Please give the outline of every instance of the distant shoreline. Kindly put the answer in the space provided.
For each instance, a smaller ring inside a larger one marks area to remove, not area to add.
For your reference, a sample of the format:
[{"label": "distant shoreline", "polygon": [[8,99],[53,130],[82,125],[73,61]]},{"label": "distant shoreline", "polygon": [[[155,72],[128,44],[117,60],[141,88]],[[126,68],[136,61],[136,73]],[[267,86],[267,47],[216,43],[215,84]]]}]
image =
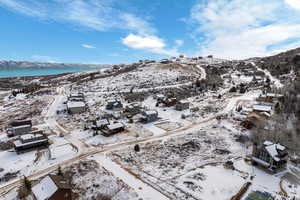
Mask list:
[{"label": "distant shoreline", "polygon": [[102,68],[82,67],[75,67],[71,68],[71,67],[62,68],[58,67],[44,68],[37,68],[33,67],[35,68],[23,68],[5,69],[1,69],[0,67],[0,79],[8,78],[12,78],[33,77],[41,77],[55,75],[67,74],[80,72],[84,72],[98,70],[102,69]]}]

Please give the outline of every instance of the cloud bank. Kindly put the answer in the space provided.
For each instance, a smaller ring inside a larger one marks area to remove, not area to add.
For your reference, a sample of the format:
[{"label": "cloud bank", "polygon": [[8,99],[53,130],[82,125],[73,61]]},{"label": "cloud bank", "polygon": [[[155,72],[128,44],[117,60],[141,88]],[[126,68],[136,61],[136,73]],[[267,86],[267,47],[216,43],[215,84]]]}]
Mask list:
[{"label": "cloud bank", "polygon": [[274,54],[279,51],[286,50],[291,47],[295,47],[300,44],[300,0],[246,0],[217,0],[213,1],[199,1],[192,9],[190,15],[190,21],[195,29],[193,36],[197,43],[200,50],[196,53],[205,55],[212,54],[224,58],[236,59]]}]

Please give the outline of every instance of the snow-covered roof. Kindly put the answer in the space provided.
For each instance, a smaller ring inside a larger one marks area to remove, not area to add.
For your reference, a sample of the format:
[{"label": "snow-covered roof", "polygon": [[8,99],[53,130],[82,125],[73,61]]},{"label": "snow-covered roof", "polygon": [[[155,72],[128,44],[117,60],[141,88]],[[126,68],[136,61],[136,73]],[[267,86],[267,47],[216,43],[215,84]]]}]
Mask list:
[{"label": "snow-covered roof", "polygon": [[264,145],[269,146],[267,145],[271,145],[274,144],[270,141],[266,141],[265,140]]},{"label": "snow-covered roof", "polygon": [[38,184],[32,187],[32,191],[37,200],[46,200],[50,198],[58,189],[58,188],[52,179],[48,176],[47,176],[41,180]]},{"label": "snow-covered roof", "polygon": [[270,164],[258,158],[254,157],[252,157],[253,160],[258,163],[266,167],[269,167],[270,165]]},{"label": "snow-covered roof", "polygon": [[27,140],[36,138],[44,136],[40,134],[24,134],[26,135],[22,135],[19,137],[23,140]]},{"label": "snow-covered roof", "polygon": [[272,117],[271,116],[268,112],[264,112],[260,113],[268,117]]},{"label": "snow-covered roof", "polygon": [[107,126],[109,128],[107,129],[113,130],[114,129],[123,128],[124,126],[124,124],[120,123],[114,123],[116,124],[112,124]]},{"label": "snow-covered roof", "polygon": [[156,115],[157,113],[157,111],[153,110],[148,110],[150,111],[145,111],[145,114],[148,115]]},{"label": "snow-covered roof", "polygon": [[85,107],[85,103],[81,101],[76,102],[74,101],[70,101],[67,103],[67,107],[70,108],[72,108]]},{"label": "snow-covered roof", "polygon": [[269,112],[272,111],[272,107],[271,106],[263,105],[253,105],[253,109],[256,110],[265,112]]},{"label": "snow-covered roof", "polygon": [[182,104],[189,104],[190,102],[186,100],[180,100],[179,103]]},{"label": "snow-covered roof", "polygon": [[45,138],[44,139],[36,140],[29,142],[24,142],[24,144],[21,140],[17,140],[13,142],[16,148],[17,147],[26,146],[32,144],[34,144],[42,142],[45,142],[49,139]]},{"label": "snow-covered roof", "polygon": [[266,96],[269,97],[283,97],[283,95],[279,94],[271,93],[267,93]]},{"label": "snow-covered roof", "polygon": [[104,119],[105,120],[100,120],[96,121],[96,124],[98,127],[104,125],[108,125],[109,124],[108,120]]},{"label": "snow-covered roof", "polygon": [[18,129],[30,127],[32,126],[28,124],[28,125],[14,126],[11,128],[15,130],[16,129]]},{"label": "snow-covered roof", "polygon": [[116,103],[121,101],[117,100],[113,99],[114,100],[108,100],[108,103],[111,104]]},{"label": "snow-covered roof", "polygon": [[164,98],[165,96],[161,94],[156,95],[157,98]]},{"label": "snow-covered roof", "polygon": [[278,150],[282,151],[285,150],[285,147],[279,144],[273,144],[273,143],[269,141],[266,141],[264,142],[265,148],[271,157],[276,161],[280,161]]},{"label": "snow-covered roof", "polygon": [[72,93],[71,92],[70,97],[83,97],[85,95],[82,93]]}]

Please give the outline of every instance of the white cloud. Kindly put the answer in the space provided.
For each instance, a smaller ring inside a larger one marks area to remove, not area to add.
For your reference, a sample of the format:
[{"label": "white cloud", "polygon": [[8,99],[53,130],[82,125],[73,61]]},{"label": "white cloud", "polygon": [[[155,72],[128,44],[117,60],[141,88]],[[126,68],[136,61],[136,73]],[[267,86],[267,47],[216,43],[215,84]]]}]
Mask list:
[{"label": "white cloud", "polygon": [[92,49],[97,48],[95,46],[87,44],[82,44],[81,46],[88,49]]},{"label": "white cloud", "polygon": [[122,39],[123,44],[131,48],[137,49],[141,49],[149,51],[153,53],[171,56],[179,55],[176,49],[173,49],[169,50],[165,49],[166,44],[165,43],[163,40],[157,37],[153,36],[143,36],[131,34],[128,35],[128,36]]},{"label": "white cloud", "polygon": [[4,7],[19,13],[30,16],[39,18],[45,20],[54,20],[64,22],[66,22],[99,31],[105,31],[109,29],[120,29],[145,35],[146,34],[154,34],[156,30],[145,20],[131,13],[115,8],[117,1],[107,0],[55,0],[44,2],[37,0],[0,0],[0,6]]},{"label": "white cloud", "polygon": [[300,0],[285,0],[287,4],[288,4],[293,7],[297,9],[300,9]]},{"label": "white cloud", "polygon": [[228,58],[235,59],[252,57],[257,56],[269,55],[280,49],[285,49],[289,46],[294,46],[299,43],[300,21],[300,14],[294,11],[286,4],[284,0],[266,0],[262,1],[258,0],[218,0],[206,2],[200,1],[195,5],[191,11],[191,20],[196,26],[196,31],[194,35],[201,51],[197,52],[204,55],[211,54],[224,58]]},{"label": "white cloud", "polygon": [[0,7],[2,4],[2,6],[13,9],[15,11],[29,16],[40,17],[45,17],[45,15],[44,11],[41,6],[38,2],[34,2],[33,6],[31,7],[30,7],[25,3],[27,2],[12,0],[0,0]]},{"label": "white cloud", "polygon": [[184,41],[182,40],[175,40],[175,43],[177,48],[181,47],[184,43]]},{"label": "white cloud", "polygon": [[123,38],[123,43],[128,46],[132,48],[141,49],[160,49],[165,47],[165,45],[164,41],[156,37],[152,36],[140,36],[132,34],[130,34],[125,38]]},{"label": "white cloud", "polygon": [[53,57],[49,56],[39,55],[34,55],[31,57],[34,61],[43,62],[57,62],[57,59]]},{"label": "white cloud", "polygon": [[138,34],[143,35],[147,35],[154,34],[156,31],[148,22],[137,17],[131,14],[125,13],[122,16],[122,17],[124,20],[128,30],[137,31]]}]

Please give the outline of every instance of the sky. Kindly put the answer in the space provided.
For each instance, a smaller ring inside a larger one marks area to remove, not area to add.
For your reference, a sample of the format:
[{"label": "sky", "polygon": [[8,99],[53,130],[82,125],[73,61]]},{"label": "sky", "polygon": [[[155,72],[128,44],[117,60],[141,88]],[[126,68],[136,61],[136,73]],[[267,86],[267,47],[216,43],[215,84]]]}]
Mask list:
[{"label": "sky", "polygon": [[161,59],[183,54],[187,56],[202,56],[213,55],[218,58],[231,59],[242,59],[251,57],[272,55],[290,49],[300,47],[300,0],[150,0],[16,0],[0,0],[0,60],[19,60],[50,62],[85,63],[97,63],[106,64],[129,63],[144,59]]}]

